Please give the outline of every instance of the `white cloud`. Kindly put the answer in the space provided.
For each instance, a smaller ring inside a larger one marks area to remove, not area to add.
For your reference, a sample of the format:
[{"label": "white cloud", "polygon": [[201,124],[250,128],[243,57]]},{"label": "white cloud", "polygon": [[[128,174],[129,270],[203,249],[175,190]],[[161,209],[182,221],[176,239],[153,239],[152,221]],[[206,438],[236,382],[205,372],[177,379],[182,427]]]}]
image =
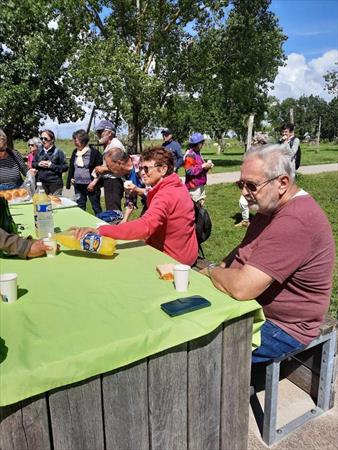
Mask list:
[{"label": "white cloud", "polygon": [[289,55],[285,66],[280,68],[274,84],[274,89],[269,92],[280,100],[283,100],[288,97],[297,98],[303,95],[307,96],[311,95],[317,95],[328,101],[332,99],[334,95],[330,95],[324,88],[326,83],[322,76],[329,70],[332,70],[335,66],[335,62],[338,61],[338,50],[331,50],[326,52],[320,57],[307,61],[303,54],[293,53]]}]

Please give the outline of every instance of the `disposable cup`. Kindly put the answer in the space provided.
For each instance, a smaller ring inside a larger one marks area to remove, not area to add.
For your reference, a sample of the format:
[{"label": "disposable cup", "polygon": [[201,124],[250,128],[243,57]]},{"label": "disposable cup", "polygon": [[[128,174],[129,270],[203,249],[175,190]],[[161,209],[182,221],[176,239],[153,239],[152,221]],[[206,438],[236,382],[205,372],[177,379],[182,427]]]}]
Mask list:
[{"label": "disposable cup", "polygon": [[132,187],[133,186],[133,182],[130,180],[126,180],[124,183],[124,188],[127,189]]},{"label": "disposable cup", "polygon": [[15,273],[6,273],[0,275],[0,292],[5,302],[12,303],[16,301],[17,299],[17,274]]},{"label": "disposable cup", "polygon": [[176,291],[180,292],[184,292],[188,290],[189,281],[190,267],[191,266],[180,264],[176,265],[175,265],[173,270],[174,276],[174,282]]},{"label": "disposable cup", "polygon": [[44,238],[43,241],[46,246],[50,247],[50,250],[46,250],[46,253],[47,257],[53,257],[56,255],[57,245],[57,241],[50,238]]}]

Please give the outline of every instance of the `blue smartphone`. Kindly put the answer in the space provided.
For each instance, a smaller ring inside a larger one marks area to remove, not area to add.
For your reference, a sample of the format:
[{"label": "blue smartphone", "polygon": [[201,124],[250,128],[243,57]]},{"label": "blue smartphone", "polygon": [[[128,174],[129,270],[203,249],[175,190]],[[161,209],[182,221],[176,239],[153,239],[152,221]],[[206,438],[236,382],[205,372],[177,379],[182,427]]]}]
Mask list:
[{"label": "blue smartphone", "polygon": [[161,309],[165,312],[170,316],[173,317],[207,307],[211,305],[210,301],[198,295],[177,299],[172,301],[161,304]]}]

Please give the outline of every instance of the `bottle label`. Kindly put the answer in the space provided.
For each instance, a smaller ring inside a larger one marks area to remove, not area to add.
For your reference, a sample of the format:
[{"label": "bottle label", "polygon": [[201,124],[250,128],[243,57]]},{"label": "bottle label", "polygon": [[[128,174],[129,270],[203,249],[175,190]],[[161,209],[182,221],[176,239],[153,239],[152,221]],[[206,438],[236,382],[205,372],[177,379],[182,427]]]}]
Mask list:
[{"label": "bottle label", "polygon": [[38,204],[36,208],[37,212],[39,213],[43,213],[47,212],[52,211],[52,207],[51,204]]},{"label": "bottle label", "polygon": [[80,241],[81,246],[82,250],[95,253],[99,252],[102,242],[102,238],[100,235],[93,233],[86,233]]}]

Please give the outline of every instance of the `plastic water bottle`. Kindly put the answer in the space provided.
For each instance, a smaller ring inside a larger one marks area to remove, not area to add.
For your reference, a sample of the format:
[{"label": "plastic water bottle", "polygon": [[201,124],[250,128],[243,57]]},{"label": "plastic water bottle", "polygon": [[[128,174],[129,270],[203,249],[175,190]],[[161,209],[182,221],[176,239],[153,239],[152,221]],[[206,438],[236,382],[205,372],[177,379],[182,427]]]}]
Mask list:
[{"label": "plastic water bottle", "polygon": [[53,214],[51,202],[50,198],[47,195],[42,187],[42,183],[38,181],[37,185],[37,189],[33,197],[34,215],[35,228],[36,232],[36,236],[40,239],[47,237],[49,233],[52,234],[54,233],[54,227]]},{"label": "plastic water bottle", "polygon": [[66,247],[73,250],[79,250],[98,254],[107,256],[111,256],[115,253],[116,247],[116,242],[114,239],[90,232],[86,234],[79,240],[75,237],[71,231],[63,231],[65,232],[55,233],[54,238],[61,244]]}]

